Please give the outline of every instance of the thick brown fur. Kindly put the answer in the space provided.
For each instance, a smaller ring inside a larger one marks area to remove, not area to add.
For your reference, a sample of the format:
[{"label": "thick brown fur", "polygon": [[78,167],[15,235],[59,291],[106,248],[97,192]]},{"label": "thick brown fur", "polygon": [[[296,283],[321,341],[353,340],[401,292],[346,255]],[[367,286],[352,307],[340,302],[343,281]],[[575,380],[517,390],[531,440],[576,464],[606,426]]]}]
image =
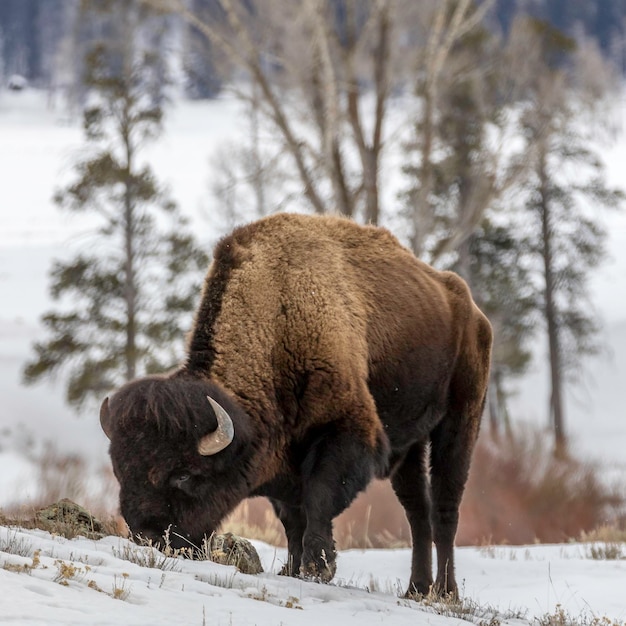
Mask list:
[{"label": "thick brown fur", "polygon": [[[436,592],[456,592],[453,547],[460,503],[481,418],[488,377],[491,342],[491,326],[473,302],[466,284],[454,273],[439,272],[418,260],[385,229],[359,226],[342,218],[279,214],[239,228],[218,244],[206,281],[184,365],[174,374],[131,383],[111,398],[105,409],[114,468],[121,484],[121,510],[134,531],[157,537],[171,524],[179,536],[194,542],[211,531],[240,500],[251,495],[268,495],[286,529],[290,558],[284,571],[329,581],[336,568],[331,522],[375,476],[390,478],[409,519],[414,545],[409,594],[426,594],[432,587],[431,541],[437,545]],[[201,457],[195,448],[200,437],[217,428],[214,414],[202,398],[211,394],[231,415],[235,428],[234,443],[214,456]]]}]

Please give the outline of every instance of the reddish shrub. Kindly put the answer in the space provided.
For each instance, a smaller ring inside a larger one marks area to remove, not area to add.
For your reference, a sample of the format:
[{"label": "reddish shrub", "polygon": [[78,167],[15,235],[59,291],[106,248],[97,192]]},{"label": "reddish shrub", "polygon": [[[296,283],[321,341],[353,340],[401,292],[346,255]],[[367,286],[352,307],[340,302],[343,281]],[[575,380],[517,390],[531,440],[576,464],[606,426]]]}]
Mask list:
[{"label": "reddish shrub", "polygon": [[562,542],[580,535],[617,518],[625,500],[619,491],[606,485],[601,478],[599,468],[587,462],[570,457],[556,458],[546,441],[545,432],[527,430],[518,432],[511,438],[503,439],[497,444],[486,435],[480,437],[474,456],[470,475],[461,509],[461,524],[456,542],[461,545],[489,542],[498,543]]}]

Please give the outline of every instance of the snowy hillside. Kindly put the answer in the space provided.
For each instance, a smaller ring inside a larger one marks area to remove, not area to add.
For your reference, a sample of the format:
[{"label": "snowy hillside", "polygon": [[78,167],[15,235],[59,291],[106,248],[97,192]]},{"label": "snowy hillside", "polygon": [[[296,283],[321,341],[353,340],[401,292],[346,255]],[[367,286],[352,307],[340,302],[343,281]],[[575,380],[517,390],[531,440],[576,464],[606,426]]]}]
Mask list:
[{"label": "snowy hillside", "polygon": [[[255,576],[241,574],[234,568],[207,562],[156,559],[161,568],[148,568],[137,563],[149,561],[141,549],[120,538],[111,537],[96,541],[79,538],[70,541],[39,531],[22,531],[0,527],[0,623],[27,625],[164,625],[259,626],[333,624],[368,626],[377,624],[451,626],[461,624],[458,609],[423,605],[397,597],[407,582],[410,557],[409,550],[353,551],[339,553],[337,578],[328,586],[274,575],[285,559],[285,552],[255,541],[265,572]],[[565,546],[537,546],[517,548],[458,549],[458,580],[464,580],[465,618],[478,623],[526,624],[561,610],[585,623],[623,624],[626,620],[626,605],[623,594],[626,577],[626,560],[592,560],[590,545],[572,544]]]}]

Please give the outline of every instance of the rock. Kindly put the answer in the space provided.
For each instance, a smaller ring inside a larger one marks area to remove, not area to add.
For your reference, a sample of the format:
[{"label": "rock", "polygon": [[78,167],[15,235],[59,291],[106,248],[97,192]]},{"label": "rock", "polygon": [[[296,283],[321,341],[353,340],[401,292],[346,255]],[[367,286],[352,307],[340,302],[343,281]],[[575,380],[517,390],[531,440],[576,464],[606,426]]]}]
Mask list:
[{"label": "rock", "polygon": [[258,574],[264,571],[261,564],[260,559],[256,550],[249,540],[230,533],[218,534],[212,536],[209,544],[210,552],[209,556],[211,561],[219,564],[235,566],[243,573],[248,574]]},{"label": "rock", "polygon": [[84,536],[90,539],[100,539],[108,535],[103,524],[84,508],[69,499],[63,499],[35,512],[35,516],[39,526],[43,529],[67,537]]}]

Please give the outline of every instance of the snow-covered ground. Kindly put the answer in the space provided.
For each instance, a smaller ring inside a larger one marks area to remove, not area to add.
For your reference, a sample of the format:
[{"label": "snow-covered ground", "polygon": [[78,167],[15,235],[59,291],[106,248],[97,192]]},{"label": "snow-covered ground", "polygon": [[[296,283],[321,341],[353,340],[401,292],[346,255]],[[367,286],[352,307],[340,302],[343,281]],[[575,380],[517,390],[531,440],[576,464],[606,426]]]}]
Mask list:
[{"label": "snow-covered ground", "polygon": [[[111,537],[98,541],[79,538],[70,541],[39,531],[25,531],[0,527],[0,623],[34,625],[181,625],[240,626],[338,624],[365,626],[378,624],[452,626],[464,623],[453,617],[437,615],[431,609],[399,597],[407,583],[410,558],[409,550],[347,551],[338,555],[338,574],[331,585],[321,585],[275,575],[285,558],[285,551],[254,541],[266,573],[254,576],[241,574],[234,568],[207,562],[172,560],[162,569],[144,567],[121,557],[127,552],[140,550],[123,539]],[[541,546],[490,549],[458,548],[458,578],[463,581],[463,595],[472,598],[471,605],[479,607],[474,623],[489,623],[494,616],[504,624],[524,624],[562,609],[572,617],[588,619],[607,617],[615,625],[626,623],[626,605],[623,594],[626,577],[626,560],[596,560],[589,557],[589,545],[572,544],[565,546]]]}]

